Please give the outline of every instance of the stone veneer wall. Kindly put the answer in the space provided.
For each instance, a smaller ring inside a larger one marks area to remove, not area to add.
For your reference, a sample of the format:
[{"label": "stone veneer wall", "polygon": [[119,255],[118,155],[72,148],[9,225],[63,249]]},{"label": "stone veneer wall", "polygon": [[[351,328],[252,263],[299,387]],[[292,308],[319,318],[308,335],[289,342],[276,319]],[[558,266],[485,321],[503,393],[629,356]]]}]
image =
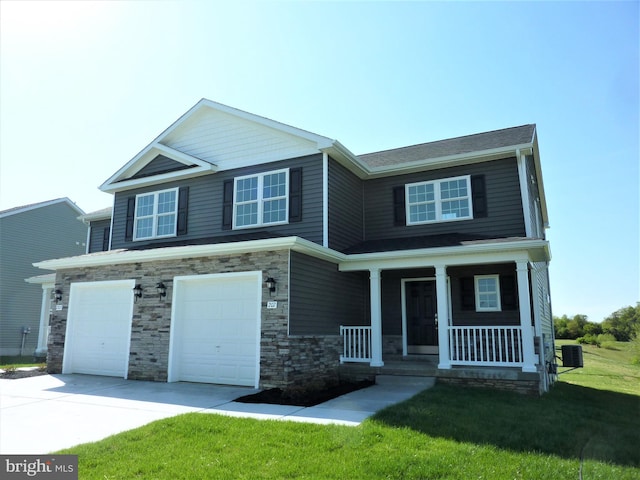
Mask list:
[{"label": "stone veneer wall", "polygon": [[383,335],[382,337],[383,347],[383,358],[386,356],[395,356],[403,354],[403,339],[402,335]]},{"label": "stone veneer wall", "polygon": [[[63,290],[63,310],[54,312],[51,322],[47,363],[48,371],[52,373],[61,373],[70,287],[71,283],[129,279],[134,279],[143,286],[143,296],[134,304],[128,372],[129,379],[167,381],[173,279],[176,276],[251,271],[261,270],[265,276],[274,277],[277,281],[277,290],[272,294],[263,284],[262,303],[260,360],[260,385],[264,387],[280,387],[304,382],[311,378],[336,376],[341,342],[340,337],[322,336],[288,337],[289,250],[208,257],[83,268],[57,272],[56,288]],[[161,301],[156,293],[155,285],[161,281],[167,286],[167,295]],[[266,305],[269,300],[278,301],[278,309],[267,309]]]},{"label": "stone veneer wall", "polygon": [[543,394],[540,382],[533,380],[516,380],[494,379],[470,378],[454,378],[441,376],[437,378],[437,382],[466,387],[476,387],[500,390],[505,391],[511,391],[527,395],[538,396]]}]

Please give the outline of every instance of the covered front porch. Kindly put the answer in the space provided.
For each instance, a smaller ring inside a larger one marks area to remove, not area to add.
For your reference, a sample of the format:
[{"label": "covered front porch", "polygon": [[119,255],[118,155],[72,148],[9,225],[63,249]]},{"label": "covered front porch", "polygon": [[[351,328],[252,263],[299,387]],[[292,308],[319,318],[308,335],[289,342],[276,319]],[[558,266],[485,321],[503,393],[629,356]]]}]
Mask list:
[{"label": "covered front porch", "polygon": [[539,379],[545,368],[544,349],[540,348],[542,335],[537,313],[540,307],[532,296],[538,275],[547,274],[537,270],[534,263],[549,259],[544,245],[537,243],[534,248],[524,242],[516,242],[496,248],[496,244],[486,244],[470,249],[461,247],[447,251],[445,256],[413,251],[413,255],[402,252],[387,252],[386,256],[362,254],[361,263],[351,261],[339,267],[341,271],[354,271],[366,266],[369,274],[370,325],[341,325],[340,332],[342,338],[341,369],[345,371],[380,372],[395,374],[411,371],[455,381],[500,378],[506,380]]},{"label": "covered front porch", "polygon": [[[538,359],[532,349],[525,349],[526,339],[533,345],[534,327],[508,326],[448,326],[444,328],[437,328],[439,339],[435,354],[407,354],[402,357],[390,356],[391,361],[413,360],[423,365],[428,362],[439,368],[450,368],[454,366],[487,367],[517,367],[524,371],[535,372]],[[340,333],[343,339],[343,351],[340,357],[340,363],[366,363],[373,367],[380,367],[386,364],[381,357],[377,362],[374,356],[373,326],[340,326]],[[442,349],[441,336],[445,337],[445,348]],[[530,355],[529,363],[532,367],[527,369],[527,354]],[[528,335],[523,334],[523,330],[528,330]]]}]

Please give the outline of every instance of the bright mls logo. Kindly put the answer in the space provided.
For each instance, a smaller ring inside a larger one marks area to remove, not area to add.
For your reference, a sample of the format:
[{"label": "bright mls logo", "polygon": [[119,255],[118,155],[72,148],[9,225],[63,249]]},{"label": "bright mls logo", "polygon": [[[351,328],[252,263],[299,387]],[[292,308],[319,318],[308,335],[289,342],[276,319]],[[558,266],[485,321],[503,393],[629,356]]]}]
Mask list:
[{"label": "bright mls logo", "polygon": [[0,478],[9,480],[28,479],[71,480],[78,480],[78,459],[77,455],[59,455],[55,456],[39,455],[0,455]]}]

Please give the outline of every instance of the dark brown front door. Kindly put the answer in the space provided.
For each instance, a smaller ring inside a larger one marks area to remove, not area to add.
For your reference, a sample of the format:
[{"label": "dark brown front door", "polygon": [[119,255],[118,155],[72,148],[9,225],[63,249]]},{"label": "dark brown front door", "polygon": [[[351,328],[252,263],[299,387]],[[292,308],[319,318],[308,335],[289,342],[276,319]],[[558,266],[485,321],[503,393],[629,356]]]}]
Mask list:
[{"label": "dark brown front door", "polygon": [[405,281],[407,354],[438,354],[438,342],[436,289],[434,280],[423,280],[419,281]]}]

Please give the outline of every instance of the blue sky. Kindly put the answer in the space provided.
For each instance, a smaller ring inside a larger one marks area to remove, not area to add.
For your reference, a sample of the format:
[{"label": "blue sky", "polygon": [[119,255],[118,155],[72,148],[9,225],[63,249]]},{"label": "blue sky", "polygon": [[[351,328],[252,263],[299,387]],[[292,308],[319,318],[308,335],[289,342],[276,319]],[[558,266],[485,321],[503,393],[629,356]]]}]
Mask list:
[{"label": "blue sky", "polygon": [[59,2],[0,2],[0,209],[67,196],[87,212],[109,206],[112,198],[96,188],[202,97],[337,139],[357,154],[536,122],[550,219],[552,303],[555,315],[582,313],[597,322],[619,308],[640,301],[639,84],[639,2],[370,2],[227,2],[183,1]]}]

